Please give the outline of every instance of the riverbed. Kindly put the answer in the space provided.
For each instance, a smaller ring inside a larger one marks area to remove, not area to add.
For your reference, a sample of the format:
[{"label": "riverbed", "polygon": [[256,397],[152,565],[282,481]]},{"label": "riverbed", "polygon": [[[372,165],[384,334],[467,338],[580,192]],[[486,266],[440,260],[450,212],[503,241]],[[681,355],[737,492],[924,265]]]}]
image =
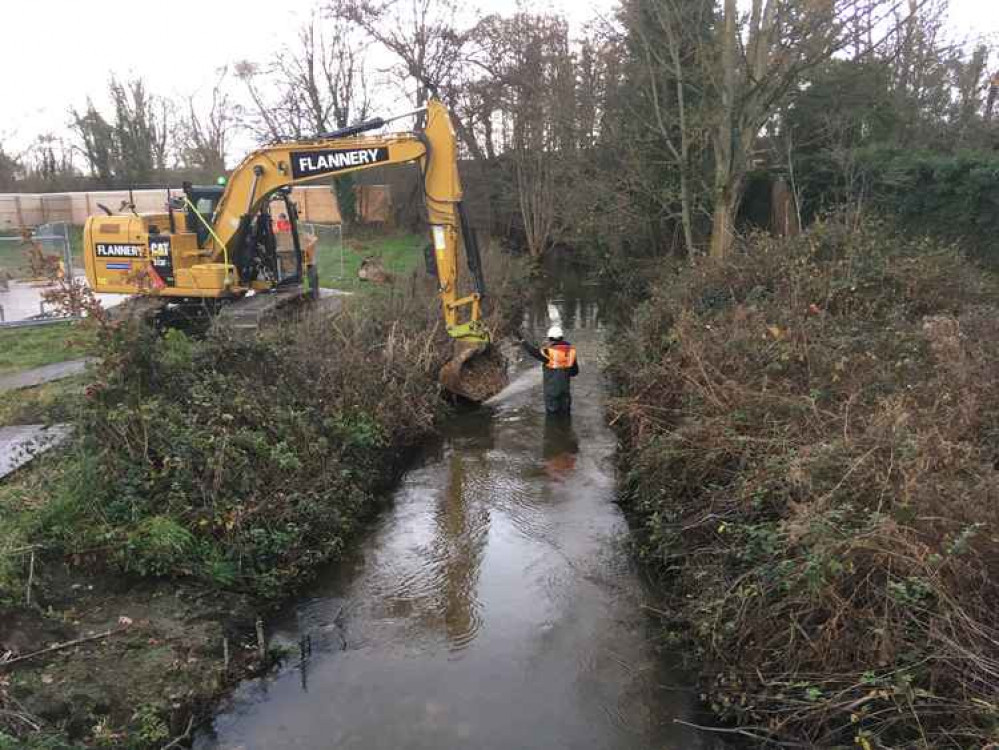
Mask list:
[{"label": "riverbed", "polygon": [[277,674],[243,684],[194,745],[200,750],[267,750],[504,748],[644,748],[692,750],[711,746],[711,738],[675,720],[698,721],[698,702],[670,655],[657,646],[657,625],[646,607],[650,601],[629,549],[628,526],[615,500],[614,436],[605,423],[603,365],[605,337],[601,290],[576,279],[549,285],[525,318],[526,331],[540,338],[547,324],[545,302],[558,307],[567,336],[577,347],[582,371],[574,386],[574,409],[570,420],[552,420],[543,413],[540,365],[525,359],[515,364],[510,387],[482,409],[455,415],[399,483],[388,506],[344,560],[326,570],[306,593],[267,625],[272,643],[283,644],[291,655]]}]

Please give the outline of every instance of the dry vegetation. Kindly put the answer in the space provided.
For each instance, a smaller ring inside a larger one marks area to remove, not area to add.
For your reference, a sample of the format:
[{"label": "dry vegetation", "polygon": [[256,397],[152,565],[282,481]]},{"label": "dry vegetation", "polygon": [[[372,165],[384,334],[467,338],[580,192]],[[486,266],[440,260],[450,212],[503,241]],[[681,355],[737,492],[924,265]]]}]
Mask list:
[{"label": "dry vegetation", "polygon": [[625,499],[642,529],[642,553],[658,567],[675,600],[675,618],[703,658],[705,695],[717,711],[752,735],[818,747],[980,747],[999,738],[999,633],[995,614],[999,603],[999,444],[999,312],[996,283],[950,248],[896,239],[882,226],[853,229],[827,222],[794,241],[756,239],[730,261],[698,264],[661,282],[617,347],[615,375],[620,391],[612,416],[633,451]]}]

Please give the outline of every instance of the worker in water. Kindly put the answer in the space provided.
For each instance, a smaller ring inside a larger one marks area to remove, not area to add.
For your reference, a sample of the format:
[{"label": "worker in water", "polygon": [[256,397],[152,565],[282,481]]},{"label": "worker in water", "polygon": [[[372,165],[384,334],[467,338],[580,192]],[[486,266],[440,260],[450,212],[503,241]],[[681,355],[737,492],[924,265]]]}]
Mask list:
[{"label": "worker in water", "polygon": [[548,331],[548,342],[546,346],[537,347],[521,338],[520,343],[530,355],[541,362],[543,367],[543,384],[546,412],[550,415],[569,415],[571,408],[571,389],[570,380],[580,372],[575,348],[563,338],[563,331],[560,325],[552,325]]}]

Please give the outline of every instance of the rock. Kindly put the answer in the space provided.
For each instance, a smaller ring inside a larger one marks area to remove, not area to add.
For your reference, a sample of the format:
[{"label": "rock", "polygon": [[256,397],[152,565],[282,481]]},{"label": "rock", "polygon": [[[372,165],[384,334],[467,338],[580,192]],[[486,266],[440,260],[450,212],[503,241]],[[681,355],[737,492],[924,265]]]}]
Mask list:
[{"label": "rock", "polygon": [[363,259],[358,270],[358,276],[361,280],[370,281],[374,283],[383,284],[393,283],[394,277],[391,273],[387,272],[384,267],[380,258],[374,256],[370,256]]}]

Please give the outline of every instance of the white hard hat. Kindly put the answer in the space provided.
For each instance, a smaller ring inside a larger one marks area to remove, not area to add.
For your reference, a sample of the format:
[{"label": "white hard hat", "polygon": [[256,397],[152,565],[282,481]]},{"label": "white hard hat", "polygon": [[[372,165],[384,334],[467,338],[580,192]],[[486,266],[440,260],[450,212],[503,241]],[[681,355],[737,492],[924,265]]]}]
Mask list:
[{"label": "white hard hat", "polygon": [[547,336],[551,339],[559,339],[563,337],[563,330],[560,326],[556,324],[551,326],[548,330]]}]

